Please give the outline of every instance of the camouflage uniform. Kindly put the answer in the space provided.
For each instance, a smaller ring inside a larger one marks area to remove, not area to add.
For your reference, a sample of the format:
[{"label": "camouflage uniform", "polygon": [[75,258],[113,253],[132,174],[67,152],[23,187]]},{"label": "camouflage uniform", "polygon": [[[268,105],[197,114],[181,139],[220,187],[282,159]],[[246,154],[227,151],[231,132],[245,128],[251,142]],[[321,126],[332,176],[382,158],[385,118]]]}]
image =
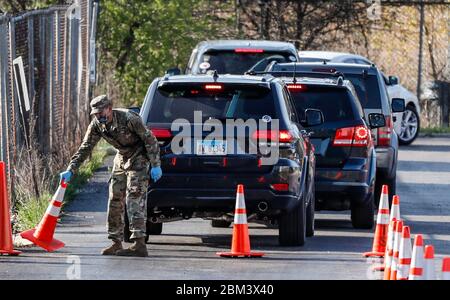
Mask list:
[{"label": "camouflage uniform", "polygon": [[124,109],[113,109],[113,119],[111,123],[106,125],[102,124],[94,117],[88,128],[83,141],[77,152],[72,158],[68,168],[74,174],[81,164],[90,154],[92,150],[101,137],[119,151],[115,157],[112,173],[109,183],[108,228],[108,238],[117,241],[122,241],[124,223],[123,219],[124,201],[126,205],[128,218],[130,222],[131,239],[145,237],[146,231],[146,194],[149,178],[149,163],[154,167],[160,166],[159,150],[158,141],[150,131],[145,127],[139,115],[132,111]]}]

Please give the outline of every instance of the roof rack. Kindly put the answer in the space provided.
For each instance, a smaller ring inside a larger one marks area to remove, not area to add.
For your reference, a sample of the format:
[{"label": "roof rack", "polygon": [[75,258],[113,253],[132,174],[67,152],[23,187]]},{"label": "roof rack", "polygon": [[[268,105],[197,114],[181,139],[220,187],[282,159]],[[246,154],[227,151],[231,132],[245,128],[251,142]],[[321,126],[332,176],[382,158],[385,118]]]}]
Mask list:
[{"label": "roof rack", "polygon": [[[332,72],[333,73],[327,72],[321,72],[307,71],[303,71],[295,70],[295,74],[296,76],[304,74],[309,75],[322,75],[326,77],[342,77],[342,80],[345,80],[345,76],[342,72],[338,71]],[[254,71],[252,72],[247,72],[244,74],[249,75],[260,75],[267,74],[271,75],[276,74],[280,74],[285,75],[283,74],[289,75],[290,78],[293,74],[293,71],[257,71],[259,72]]]}]

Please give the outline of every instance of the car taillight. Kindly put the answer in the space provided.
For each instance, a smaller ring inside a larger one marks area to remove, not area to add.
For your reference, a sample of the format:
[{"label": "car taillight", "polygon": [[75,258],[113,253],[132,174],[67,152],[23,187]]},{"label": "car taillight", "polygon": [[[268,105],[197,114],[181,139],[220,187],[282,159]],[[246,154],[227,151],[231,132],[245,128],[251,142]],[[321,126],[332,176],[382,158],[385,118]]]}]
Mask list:
[{"label": "car taillight", "polygon": [[371,138],[369,130],[364,126],[358,126],[354,127],[350,127],[342,128],[337,129],[333,143],[333,146],[345,146],[366,147],[369,143]]},{"label": "car taillight", "polygon": [[292,92],[297,92],[304,91],[308,88],[305,85],[301,84],[288,84],[287,86],[288,90]]},{"label": "car taillight", "polygon": [[265,51],[262,49],[246,48],[237,48],[233,51],[235,51],[235,53],[262,53]]},{"label": "car taillight", "polygon": [[221,84],[207,84],[203,86],[206,91],[219,91],[219,92],[223,90],[224,88],[225,87]]},{"label": "car taillight", "polygon": [[158,139],[168,139],[172,137],[172,133],[171,133],[170,129],[162,128],[152,128],[150,129],[154,136]]},{"label": "car taillight", "polygon": [[391,138],[393,127],[393,125],[390,117],[388,116],[385,117],[386,121],[386,125],[385,127],[381,127],[377,129],[378,136],[377,141],[377,145],[380,146],[389,146],[391,142]]},{"label": "car taillight", "polygon": [[287,143],[292,141],[292,137],[291,133],[287,130],[273,131],[275,130],[257,130],[252,135],[253,139],[258,140],[262,139],[268,141],[274,141],[278,140],[281,143]]},{"label": "car taillight", "polygon": [[289,184],[285,183],[279,183],[277,184],[272,184],[270,185],[273,190],[278,191],[288,191],[289,189]]}]

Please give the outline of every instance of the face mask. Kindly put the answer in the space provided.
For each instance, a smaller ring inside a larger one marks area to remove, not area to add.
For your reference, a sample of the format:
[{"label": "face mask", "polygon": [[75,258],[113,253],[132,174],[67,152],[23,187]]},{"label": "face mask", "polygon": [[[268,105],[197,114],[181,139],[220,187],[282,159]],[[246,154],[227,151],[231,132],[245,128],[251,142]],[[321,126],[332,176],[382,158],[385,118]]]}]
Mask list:
[{"label": "face mask", "polygon": [[102,124],[106,124],[107,122],[107,117],[105,116],[100,116],[102,117],[98,118],[99,123]]}]

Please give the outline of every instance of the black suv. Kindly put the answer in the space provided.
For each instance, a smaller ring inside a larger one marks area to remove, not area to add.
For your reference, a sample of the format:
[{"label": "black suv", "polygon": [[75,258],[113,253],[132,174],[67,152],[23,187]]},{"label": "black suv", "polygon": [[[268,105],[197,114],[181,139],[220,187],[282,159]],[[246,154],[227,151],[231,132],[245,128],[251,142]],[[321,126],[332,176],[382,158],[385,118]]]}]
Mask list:
[{"label": "black suv", "polygon": [[186,74],[205,74],[210,70],[214,70],[221,74],[242,74],[252,68],[256,71],[262,71],[271,61],[284,62],[294,62],[298,61],[298,54],[294,45],[290,43],[274,41],[236,40],[215,40],[211,41],[202,41],[194,48],[185,71]]},{"label": "black suv", "polygon": [[275,76],[286,76],[295,73],[299,76],[317,77],[322,78],[334,77],[338,74],[341,74],[353,84],[364,111],[367,120],[370,113],[380,113],[384,115],[386,126],[372,130],[372,136],[374,143],[377,157],[376,162],[377,167],[376,178],[376,186],[375,203],[378,203],[382,185],[385,184],[389,185],[390,203],[396,191],[396,179],[397,161],[399,144],[397,135],[393,129],[393,123],[392,112],[402,112],[405,108],[404,99],[397,98],[393,98],[391,105],[387,92],[383,77],[380,71],[373,65],[348,64],[344,63],[292,63],[288,64],[284,63],[279,64],[275,63],[270,64],[266,69]]},{"label": "black suv", "polygon": [[[281,245],[303,245],[306,237],[314,234],[314,178],[315,162],[313,148],[298,119],[284,82],[271,76],[252,76],[218,75],[214,71],[212,75],[170,76],[155,79],[150,86],[139,114],[160,142],[163,177],[156,183],[151,183],[148,192],[148,235],[161,233],[162,223],[196,217],[213,220],[213,226],[229,226],[233,219],[237,184],[244,184],[248,221],[262,222],[279,225],[279,241]],[[316,110],[308,110],[306,114],[307,119],[303,125],[321,124],[322,113]],[[267,151],[269,146],[272,151],[280,151],[271,163],[267,160],[273,152]]]},{"label": "black suv", "polygon": [[351,218],[354,228],[372,228],[374,219],[374,195],[376,168],[376,156],[370,129],[385,126],[384,115],[371,113],[367,123],[365,119],[364,113],[353,85],[341,77],[334,79],[303,78],[283,77],[291,94],[296,110],[302,120],[304,116],[304,111],[311,108],[320,110],[323,114],[324,120],[323,124],[305,127],[315,148],[316,165],[315,180],[316,210],[344,210],[351,209]]}]

